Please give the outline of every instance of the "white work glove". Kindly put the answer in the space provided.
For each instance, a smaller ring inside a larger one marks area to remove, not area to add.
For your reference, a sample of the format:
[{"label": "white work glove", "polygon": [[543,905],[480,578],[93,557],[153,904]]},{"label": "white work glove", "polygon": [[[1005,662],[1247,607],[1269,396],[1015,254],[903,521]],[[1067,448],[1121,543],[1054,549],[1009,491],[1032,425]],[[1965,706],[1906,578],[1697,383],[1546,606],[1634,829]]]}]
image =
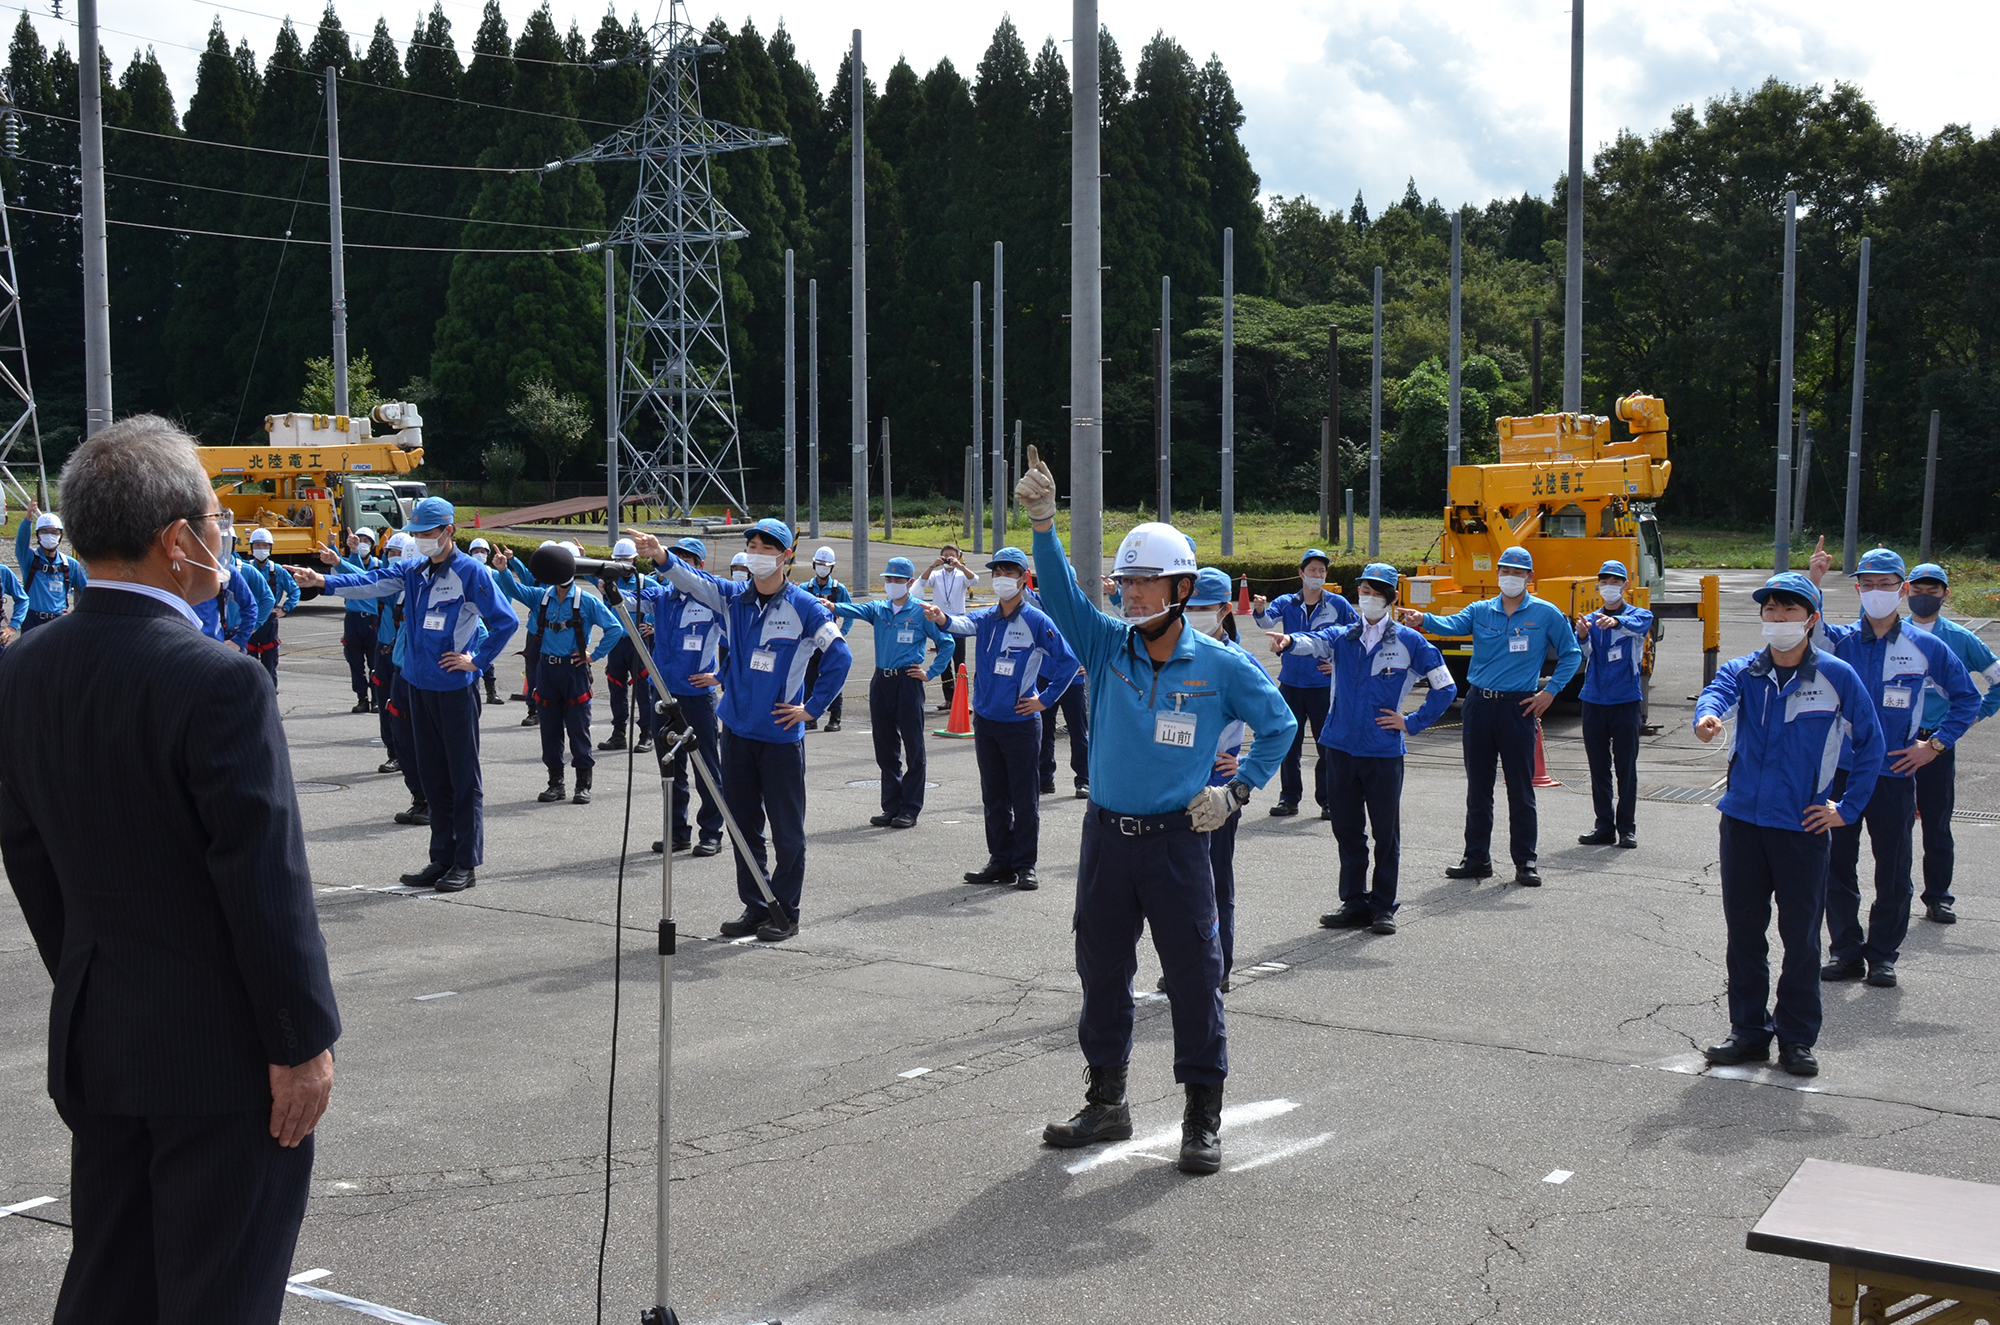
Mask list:
[{"label": "white work glove", "polygon": [[1200,790],[1187,806],[1194,831],[1204,833],[1212,832],[1223,826],[1238,807],[1236,800],[1227,787],[1208,786]]},{"label": "white work glove", "polygon": [[1028,446],[1026,469],[1016,486],[1015,495],[1032,522],[1053,521],[1056,511],[1056,486],[1051,472],[1039,456],[1035,445]]}]

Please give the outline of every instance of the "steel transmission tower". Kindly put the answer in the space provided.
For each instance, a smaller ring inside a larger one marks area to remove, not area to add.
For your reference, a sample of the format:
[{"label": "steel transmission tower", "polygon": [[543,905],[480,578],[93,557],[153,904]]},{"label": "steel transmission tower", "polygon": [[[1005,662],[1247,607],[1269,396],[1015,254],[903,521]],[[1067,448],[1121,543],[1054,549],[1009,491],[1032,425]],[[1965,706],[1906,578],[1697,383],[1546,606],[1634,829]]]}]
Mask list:
[{"label": "steel transmission tower", "polygon": [[628,296],[617,383],[619,430],[628,475],[622,486],[633,495],[651,495],[683,518],[711,495],[742,511],[746,496],[721,276],[721,245],[749,235],[712,192],[710,158],[719,153],[784,144],[781,137],[702,116],[697,61],[723,50],[688,21],[683,0],[673,0],[666,22],[655,27],[640,58],[649,68],[645,113],[640,120],[559,165],[635,161],[640,169],[637,197],[606,243],[630,249]]},{"label": "steel transmission tower", "polygon": [[[0,486],[24,503],[31,496],[46,507],[49,501],[39,431],[38,415],[31,382],[11,226],[4,198],[0,197],[0,300],[0,425]],[[10,98],[0,91],[0,141],[8,158],[20,158],[20,118]]]}]

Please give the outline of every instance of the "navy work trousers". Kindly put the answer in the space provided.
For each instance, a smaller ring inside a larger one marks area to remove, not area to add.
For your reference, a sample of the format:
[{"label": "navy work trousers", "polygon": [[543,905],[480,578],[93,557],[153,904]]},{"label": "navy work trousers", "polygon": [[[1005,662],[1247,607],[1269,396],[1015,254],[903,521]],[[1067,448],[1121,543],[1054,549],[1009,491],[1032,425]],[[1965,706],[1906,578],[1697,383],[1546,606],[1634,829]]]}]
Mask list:
[{"label": "navy work trousers", "polygon": [[392,700],[391,691],[399,670],[394,663],[393,641],[386,645],[378,644],[373,653],[369,679],[373,702],[377,712],[380,738],[390,758],[398,758],[406,764],[414,763],[411,751],[399,745],[393,720],[388,708]]},{"label": "navy work trousers", "polygon": [[980,779],[986,842],[991,865],[1008,872],[1036,866],[1038,860],[1039,804],[1036,779],[1040,728],[1050,720],[1047,713],[1012,722],[973,715],[974,748]]},{"label": "navy work trousers", "polygon": [[279,645],[279,619],[274,613],[252,633],[247,649],[265,668],[276,690],[278,679]]},{"label": "navy work trousers", "polygon": [[1921,899],[1926,906],[1952,905],[1955,899],[1951,891],[1955,862],[1955,847],[1951,824],[1955,801],[1955,752],[1955,748],[1938,756],[1914,774],[1916,804],[1922,827],[1923,855],[1923,885]]},{"label": "navy work trousers", "polygon": [[1293,741],[1283,761],[1280,774],[1280,801],[1296,806],[1302,803],[1303,793],[1302,759],[1308,746],[1314,756],[1314,802],[1320,810],[1327,807],[1327,763],[1316,739],[1328,716],[1331,693],[1331,686],[1307,687],[1280,685],[1280,692],[1298,724]]},{"label": "navy work trousers", "polygon": [[1535,793],[1532,782],[1537,719],[1522,711],[1521,702],[1531,697],[1530,692],[1508,692],[1490,700],[1482,690],[1470,689],[1462,706],[1462,746],[1467,781],[1465,856],[1471,862],[1490,861],[1494,817],[1493,800],[1496,758],[1504,776],[1509,807],[1510,851],[1515,866],[1534,864],[1537,856],[1537,818]]},{"label": "navy work trousers", "polygon": [[375,651],[376,617],[370,612],[346,611],[343,628],[342,643],[343,653],[350,669],[350,687],[359,699],[370,698],[370,666]]},{"label": "navy work trousers", "polygon": [[[1829,834],[1763,827],[1723,814],[1719,817],[1721,895],[1726,925],[1727,994],[1732,1033],[1752,1044],[1767,1043],[1774,1035],[1782,1045],[1815,1045],[1821,1022],[1819,923],[1826,896],[1826,863],[1830,848]],[[1767,933],[1774,901],[1783,955],[1774,1015],[1769,1003],[1770,983]]]},{"label": "navy work trousers", "polygon": [[[1397,900],[1400,854],[1400,798],[1404,777],[1404,759],[1399,756],[1361,757],[1328,746],[1322,754],[1328,765],[1327,787],[1340,863],[1338,895],[1343,911],[1368,912],[1374,920],[1393,916],[1399,905]],[[1369,882],[1369,827],[1373,829],[1374,867],[1372,889]]]},{"label": "navy work trousers", "polygon": [[413,741],[419,779],[431,816],[430,860],[457,868],[473,869],[483,862],[483,787],[481,778],[479,717],[481,702],[475,686],[462,686],[447,690],[429,690],[406,686],[410,701]]},{"label": "navy work trousers", "polygon": [[889,676],[877,668],[869,685],[869,710],[875,756],[878,765],[882,813],[917,817],[923,809],[927,768],[924,723],[924,682],[901,672]]},{"label": "navy work trousers", "polygon": [[[718,745],[718,727],[713,696],[675,696],[682,717],[694,735],[693,744],[684,747],[663,772],[671,778],[673,840],[677,843],[689,841],[690,778],[700,779],[690,768],[690,755],[697,750],[719,786],[723,775]],[[720,801],[704,782],[699,789],[701,803],[697,818],[701,841],[721,842],[724,822]]]},{"label": "navy work trousers", "polygon": [[651,737],[653,733],[653,716],[650,698],[650,685],[646,678],[643,664],[636,655],[633,641],[628,636],[617,643],[607,657],[605,667],[608,683],[612,736],[621,737],[627,733],[629,712],[630,724],[635,736]]},{"label": "navy work trousers", "polygon": [[531,634],[526,637],[527,641],[524,653],[524,691],[528,711],[527,716],[538,716],[538,707],[535,693],[542,638],[540,634]]},{"label": "navy work trousers", "polygon": [[1077,1036],[1088,1065],[1113,1068],[1129,1062],[1134,1024],[1133,980],[1141,931],[1149,926],[1169,990],[1174,1031],[1176,1083],[1221,1084],[1228,1072],[1222,996],[1223,961],[1207,837],[1187,827],[1127,837],[1115,822],[1104,824],[1094,801],[1084,813],[1074,919],[1077,968],[1084,992]]},{"label": "navy work trousers", "polygon": [[[1614,831],[1626,835],[1635,835],[1637,787],[1636,763],[1641,729],[1641,701],[1635,700],[1624,703],[1604,705],[1587,702],[1582,703],[1582,737],[1589,764],[1597,832]],[[1616,802],[1614,814],[1613,780],[1616,776]]]},{"label": "navy work trousers", "polygon": [[541,735],[543,761],[552,779],[562,776],[564,738],[568,738],[571,764],[580,771],[594,768],[595,760],[590,741],[590,709],[593,679],[588,663],[544,656],[538,665],[535,692]]},{"label": "navy work trousers", "polygon": [[1233,969],[1233,950],[1235,907],[1234,851],[1242,814],[1240,810],[1232,813],[1222,826],[1208,834],[1208,848],[1218,919],[1218,938],[1225,976]]},{"label": "navy work trousers", "polygon": [[[964,660],[973,637],[953,635],[949,653],[951,659],[941,677],[944,710],[949,711],[954,701],[959,666]],[[940,647],[938,652],[947,652]]]},{"label": "navy work trousers", "polygon": [[411,717],[410,688],[393,664],[389,662],[387,669],[383,718],[389,725],[394,741],[391,752],[401,763],[401,774],[414,804],[426,803],[426,797],[419,773],[414,728]]},{"label": "navy work trousers", "polygon": [[[803,693],[809,696],[815,692],[823,655],[822,651],[815,650],[808,662],[807,668],[803,682]],[[842,721],[844,695],[836,695],[825,711],[825,717],[832,722]]]},{"label": "navy work trousers", "polygon": [[1056,716],[1059,712],[1067,729],[1071,771],[1076,784],[1087,786],[1089,777],[1088,751],[1089,735],[1087,684],[1080,674],[1058,698],[1053,710],[1045,711],[1041,717],[1039,776],[1042,784],[1053,785],[1057,766],[1056,749]]},{"label": "navy work trousers", "polygon": [[[805,787],[803,742],[767,742],[731,732],[722,744],[724,793],[730,812],[760,867],[767,867],[765,824],[768,818],[777,867],[768,874],[772,892],[791,918],[799,917],[805,859]],[[768,907],[750,869],[739,857],[736,863],[739,896],[748,909],[768,913]]]},{"label": "navy work trousers", "polygon": [[[1915,779],[1884,773],[1878,780],[1858,822],[1833,829],[1825,907],[1831,960],[1846,962],[1865,957],[1868,962],[1895,961],[1908,928],[1913,887],[1911,874],[1916,791]],[[1858,874],[1861,831],[1866,826],[1874,858],[1874,896],[1865,933],[1859,919],[1860,897]],[[1837,802],[1844,796],[1848,773],[1838,770],[1827,798]]]}]

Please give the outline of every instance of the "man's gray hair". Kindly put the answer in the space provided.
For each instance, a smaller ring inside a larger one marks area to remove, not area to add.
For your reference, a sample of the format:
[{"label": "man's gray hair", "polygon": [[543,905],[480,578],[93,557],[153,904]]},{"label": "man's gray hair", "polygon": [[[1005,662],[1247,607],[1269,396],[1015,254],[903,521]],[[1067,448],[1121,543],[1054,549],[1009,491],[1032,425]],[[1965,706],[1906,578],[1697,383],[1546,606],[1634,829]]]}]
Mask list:
[{"label": "man's gray hair", "polygon": [[67,535],[76,553],[85,560],[135,562],[144,558],[160,531],[177,520],[196,518],[208,512],[213,486],[197,454],[195,440],[171,422],[156,415],[142,414],[115,421],[79,446],[64,464],[59,481]]}]

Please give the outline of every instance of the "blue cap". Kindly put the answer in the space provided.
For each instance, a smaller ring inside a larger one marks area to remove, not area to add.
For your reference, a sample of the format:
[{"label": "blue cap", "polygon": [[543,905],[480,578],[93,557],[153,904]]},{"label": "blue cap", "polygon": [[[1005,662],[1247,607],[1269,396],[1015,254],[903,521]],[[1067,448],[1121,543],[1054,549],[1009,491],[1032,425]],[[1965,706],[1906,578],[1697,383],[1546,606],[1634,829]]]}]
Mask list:
[{"label": "blue cap", "polygon": [[908,557],[898,556],[889,559],[883,570],[884,577],[897,577],[911,579],[915,579],[915,570],[912,562]]},{"label": "blue cap", "polygon": [[993,569],[1001,565],[1017,565],[1025,569],[1032,564],[1027,555],[1018,547],[1010,545],[998,550],[986,564],[988,569]]},{"label": "blue cap", "polygon": [[1508,547],[1500,555],[1498,562],[1499,567],[1517,569],[1533,572],[1533,557],[1526,548],[1517,545]]},{"label": "blue cap", "polygon": [[787,551],[793,549],[795,534],[782,520],[767,516],[746,527],[744,535],[746,540],[754,534],[761,534],[777,542]]},{"label": "blue cap", "polygon": [[1392,595],[1396,592],[1399,584],[1399,573],[1393,565],[1380,562],[1371,562],[1365,566],[1357,579],[1379,583],[1386,586]]},{"label": "blue cap", "polygon": [[1784,572],[1769,578],[1764,586],[1752,592],[1753,600],[1761,605],[1775,592],[1781,591],[1805,600],[1816,613],[1822,610],[1822,600],[1819,588],[1809,577],[1800,572]]},{"label": "blue cap", "polygon": [[1309,548],[1300,557],[1299,565],[1303,567],[1309,560],[1318,559],[1330,566],[1330,556],[1323,550],[1316,548]]},{"label": "blue cap", "polygon": [[1899,554],[1885,547],[1876,547],[1862,554],[1855,570],[1850,574],[1856,577],[1867,574],[1895,574],[1899,579],[1907,577],[1905,563]]},{"label": "blue cap", "polygon": [[1908,579],[1913,582],[1921,580],[1934,580],[1949,588],[1948,572],[1939,563],[1927,562],[1918,565],[1910,571]]},{"label": "blue cap", "polygon": [[682,539],[672,545],[672,550],[684,552],[699,560],[705,560],[707,553],[705,543],[699,538],[690,536]]},{"label": "blue cap", "polygon": [[1613,559],[1604,562],[1597,571],[1598,578],[1613,577],[1623,580],[1629,580],[1629,574],[1625,565],[1620,561]]},{"label": "blue cap", "polygon": [[1215,567],[1204,567],[1199,570],[1193,592],[1186,605],[1190,607],[1212,607],[1228,603],[1232,597],[1232,584],[1227,572]]},{"label": "blue cap", "polygon": [[455,511],[453,505],[442,497],[427,496],[415,503],[412,515],[404,528],[410,532],[425,532],[455,524]]}]

